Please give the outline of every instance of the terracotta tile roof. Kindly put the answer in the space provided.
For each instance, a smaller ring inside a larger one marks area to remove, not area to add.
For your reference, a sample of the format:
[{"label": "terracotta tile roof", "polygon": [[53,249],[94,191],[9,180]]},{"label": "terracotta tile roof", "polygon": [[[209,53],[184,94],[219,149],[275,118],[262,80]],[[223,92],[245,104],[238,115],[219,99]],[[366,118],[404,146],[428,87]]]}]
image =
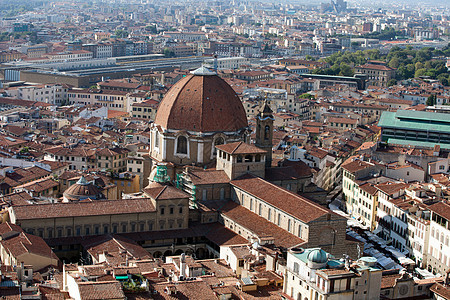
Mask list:
[{"label": "terracotta tile roof", "polygon": [[255,291],[244,292],[234,286],[229,286],[233,293],[234,297],[238,299],[253,300],[277,300],[285,298],[288,299],[293,299],[283,293],[282,289],[273,285],[268,285],[266,286],[260,287]]},{"label": "terracotta tile roof", "polygon": [[54,147],[45,149],[45,152],[55,155],[60,156],[65,156],[84,157],[88,157],[94,154],[96,150],[92,149],[79,147],[71,148],[60,146],[56,146]]},{"label": "terracotta tile roof", "polygon": [[10,147],[14,147],[23,145],[27,143],[27,141],[17,138],[13,138],[9,136],[3,135],[0,134],[0,146],[5,148]]},{"label": "terracotta tile roof", "polygon": [[131,106],[134,107],[145,107],[158,108],[160,103],[161,102],[154,100],[150,99],[142,102],[133,103]]},{"label": "terracotta tile roof", "polygon": [[383,183],[377,184],[376,187],[378,189],[389,195],[393,195],[395,193],[409,186],[405,183],[397,183],[389,182],[385,182]]},{"label": "terracotta tile roof", "polygon": [[291,161],[286,159],[278,162],[279,167],[273,167],[266,170],[265,179],[272,182],[274,181],[287,180],[295,180],[301,178],[305,178],[313,176],[311,170],[303,161]]},{"label": "terracotta tile roof", "polygon": [[268,203],[293,216],[306,223],[314,220],[328,214],[333,214],[330,210],[322,207],[307,199],[283,188],[266,181],[264,179],[250,175],[245,175],[239,179],[231,181],[231,184],[260,199]]},{"label": "terracotta tile roof", "polygon": [[[131,240],[119,235],[105,235],[101,236],[96,236],[82,242],[82,246],[89,254],[94,256],[98,261],[99,255],[106,252],[110,256],[119,257],[118,262],[120,263],[125,262],[127,258],[130,259],[147,259],[152,257],[149,252],[132,240]],[[108,260],[109,265],[116,265],[112,264],[111,260]]]},{"label": "terracotta tile roof", "polygon": [[247,154],[266,153],[266,151],[255,146],[242,142],[233,142],[235,143],[230,143],[216,146],[216,148],[221,150],[229,154]]},{"label": "terracotta tile roof", "polygon": [[4,177],[0,175],[0,179],[2,182],[2,184],[6,184],[11,187],[15,187],[30,181],[49,176],[51,173],[39,167],[31,167],[23,169],[21,168],[16,169],[12,172],[6,173]]},{"label": "terracotta tile roof", "polygon": [[0,97],[0,105],[7,105],[20,106],[29,108],[34,107],[45,107],[50,106],[53,104],[35,101],[21,100],[20,99],[6,98]]},{"label": "terracotta tile roof", "polygon": [[220,183],[229,183],[230,181],[229,177],[226,174],[223,170],[207,169],[207,170],[192,168],[188,168],[187,172],[191,181],[195,185],[215,184]]},{"label": "terracotta tile roof", "polygon": [[439,215],[445,218],[449,221],[450,221],[450,205],[446,203],[442,202],[438,202],[430,206],[429,207],[430,210]]},{"label": "terracotta tile roof", "polygon": [[214,243],[219,246],[231,245],[244,244],[248,243],[248,240],[229,229],[222,225],[217,223],[213,224],[212,223],[210,230],[206,233],[205,237]]},{"label": "terracotta tile roof", "polygon": [[21,136],[27,133],[30,129],[31,128],[25,128],[13,125],[7,125],[2,128],[8,133],[12,133],[12,134],[17,136]]},{"label": "terracotta tile roof", "polygon": [[129,113],[121,111],[113,110],[108,110],[108,114],[107,118],[110,119],[116,118],[125,117],[129,116]]},{"label": "terracotta tile roof", "polygon": [[357,124],[358,122],[359,121],[355,119],[345,118],[331,117],[326,120],[330,123],[335,123],[352,124]]},{"label": "terracotta tile roof", "polygon": [[21,206],[13,206],[12,210],[17,220],[26,220],[37,219],[70,217],[83,216],[110,215],[150,212],[156,211],[154,207],[149,199],[139,198],[141,199],[119,200],[98,200],[90,202],[63,203],[47,204],[41,204]]},{"label": "terracotta tile roof", "polygon": [[363,170],[369,167],[372,167],[373,165],[373,164],[363,161],[359,160],[355,160],[341,166],[343,168],[349,172],[352,173],[359,172],[357,171]]},{"label": "terracotta tile roof", "polygon": [[[169,283],[162,283],[153,285],[156,292],[155,294],[152,294],[152,298],[156,300],[167,299],[187,299],[206,300],[217,299],[216,295],[209,286],[203,281],[197,280],[199,281],[190,281],[178,282],[177,284]],[[167,292],[166,287],[177,292],[171,296]]]},{"label": "terracotta tile roof", "polygon": [[1,223],[0,226],[0,236],[3,236],[1,235],[9,233],[12,231],[19,232],[23,232],[23,229],[19,226],[15,224],[9,223],[11,222],[7,222],[5,223]]},{"label": "terracotta tile roof", "polygon": [[376,194],[378,190],[377,189],[373,184],[369,183],[365,183],[365,184],[359,186],[359,188],[371,195],[375,195]]},{"label": "terracotta tile roof", "polygon": [[79,282],[78,285],[79,290],[81,299],[86,300],[101,300],[112,299],[116,300],[121,299],[125,299],[125,296],[123,292],[121,284],[117,281],[102,281],[100,282]]},{"label": "terracotta tile roof", "polygon": [[2,233],[2,239],[0,242],[4,249],[12,256],[17,259],[21,256],[27,253],[33,254],[45,257],[50,257],[56,260],[58,259],[49,246],[45,242],[42,238],[26,233],[22,231],[18,233],[14,228],[8,233]]},{"label": "terracotta tile roof", "polygon": [[232,220],[241,226],[256,234],[259,238],[273,238],[276,246],[287,248],[304,243],[305,241],[281,228],[264,218],[259,216],[246,208],[230,200],[224,207],[220,209],[221,213],[226,217]]},{"label": "terracotta tile roof", "polygon": [[328,155],[332,156],[328,153],[328,152],[324,150],[319,148],[313,147],[307,151],[307,154],[321,159],[325,158]]},{"label": "terracotta tile roof", "polygon": [[19,192],[8,194],[0,198],[2,200],[6,202],[10,202],[13,205],[28,205],[30,204],[29,200],[31,200],[34,198],[27,193],[28,192],[22,191],[24,192]]},{"label": "terracotta tile roof", "polygon": [[397,279],[398,279],[403,275],[399,274],[389,274],[391,275],[386,275],[382,276],[381,283],[381,289],[383,289],[392,288],[395,284]]},{"label": "terracotta tile roof", "polygon": [[45,179],[41,180],[38,180],[34,181],[15,187],[17,189],[23,189],[25,190],[39,193],[55,187],[59,186],[58,182],[52,179]]},{"label": "terracotta tile roof", "polygon": [[211,259],[207,260],[203,260],[199,262],[209,273],[214,273],[214,276],[218,278],[233,277],[234,277],[234,273],[231,268],[227,265],[227,263],[225,259]]},{"label": "terracotta tile roof", "polygon": [[183,199],[188,198],[191,196],[190,195],[172,186],[160,184],[158,183],[151,183],[148,188],[143,189],[145,190],[143,191],[153,199]]},{"label": "terracotta tile roof", "polygon": [[237,131],[248,126],[246,114],[242,104],[238,96],[228,84],[218,76],[206,76],[188,75],[176,83],[166,94],[160,105],[154,122],[166,129],[177,129],[188,130],[196,132],[229,131]]},{"label": "terracotta tile roof", "polygon": [[101,156],[107,156],[109,157],[118,155],[122,154],[126,154],[130,152],[130,150],[123,148],[115,147],[117,148],[110,149],[106,148],[98,149],[95,151],[95,154]]},{"label": "terracotta tile roof", "polygon": [[366,64],[358,66],[355,68],[360,68],[372,70],[390,71],[394,70],[394,69],[384,65],[373,64],[367,63]]},{"label": "terracotta tile roof", "polygon": [[450,299],[450,286],[448,285],[446,285],[446,286],[440,283],[435,283],[435,284],[431,286],[430,291],[440,296],[445,299]]}]

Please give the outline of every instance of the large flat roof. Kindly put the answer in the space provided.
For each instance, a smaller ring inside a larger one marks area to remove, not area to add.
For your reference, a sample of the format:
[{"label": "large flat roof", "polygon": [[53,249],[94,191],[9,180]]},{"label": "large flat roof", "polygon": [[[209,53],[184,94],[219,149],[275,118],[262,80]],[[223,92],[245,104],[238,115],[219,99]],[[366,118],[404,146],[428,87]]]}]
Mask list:
[{"label": "large flat roof", "polygon": [[441,149],[450,149],[450,144],[446,143],[438,143],[421,141],[413,140],[406,140],[391,138],[389,138],[387,142],[388,144],[393,145],[402,145],[406,146],[409,145],[417,147],[430,148],[434,148],[434,146],[439,145]]},{"label": "large flat roof", "polygon": [[386,128],[402,129],[409,130],[426,131],[442,133],[450,133],[450,114],[429,112],[413,111],[399,110],[396,112],[390,112],[384,111],[381,116],[378,125],[379,127]]}]

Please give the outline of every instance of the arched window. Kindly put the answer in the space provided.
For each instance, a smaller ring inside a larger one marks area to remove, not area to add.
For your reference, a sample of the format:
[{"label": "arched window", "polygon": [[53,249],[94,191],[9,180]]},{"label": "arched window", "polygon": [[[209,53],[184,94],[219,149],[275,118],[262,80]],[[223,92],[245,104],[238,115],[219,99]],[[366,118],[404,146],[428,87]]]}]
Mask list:
[{"label": "arched window", "polygon": [[245,162],[252,162],[252,155],[246,155],[245,158]]},{"label": "arched window", "polygon": [[215,146],[221,145],[224,144],[224,140],[223,137],[219,137],[215,139],[214,143],[213,152],[215,156],[216,154],[216,152],[217,150]]},{"label": "arched window", "polygon": [[154,141],[155,148],[158,148],[159,146],[159,133],[157,130],[155,133],[155,143]]},{"label": "arched window", "polygon": [[242,161],[242,155],[238,155],[237,158],[237,163],[241,163]]},{"label": "arched window", "polygon": [[177,140],[177,153],[180,154],[187,154],[187,138],[184,136],[179,136]]},{"label": "arched window", "polygon": [[265,126],[264,138],[265,140],[269,140],[270,134],[270,126],[268,125]]}]

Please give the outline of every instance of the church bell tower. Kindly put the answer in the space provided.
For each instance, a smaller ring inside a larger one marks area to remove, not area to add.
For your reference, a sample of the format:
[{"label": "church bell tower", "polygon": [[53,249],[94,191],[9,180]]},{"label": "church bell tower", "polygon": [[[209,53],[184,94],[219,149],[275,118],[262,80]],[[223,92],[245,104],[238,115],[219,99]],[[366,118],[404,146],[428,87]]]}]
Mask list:
[{"label": "church bell tower", "polygon": [[255,145],[260,148],[267,152],[266,159],[266,168],[271,167],[272,159],[273,135],[273,124],[274,120],[273,113],[266,100],[265,99],[264,103],[260,109],[256,118],[257,127],[256,128],[256,141]]}]

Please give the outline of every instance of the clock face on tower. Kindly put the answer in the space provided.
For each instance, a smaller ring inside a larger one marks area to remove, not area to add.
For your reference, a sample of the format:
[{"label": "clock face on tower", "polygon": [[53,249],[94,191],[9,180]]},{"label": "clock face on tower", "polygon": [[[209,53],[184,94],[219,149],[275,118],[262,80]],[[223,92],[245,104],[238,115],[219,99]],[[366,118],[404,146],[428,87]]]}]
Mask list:
[{"label": "clock face on tower", "polygon": [[406,295],[408,292],[408,286],[406,285],[402,285],[401,287],[400,285],[399,291],[400,295]]}]

